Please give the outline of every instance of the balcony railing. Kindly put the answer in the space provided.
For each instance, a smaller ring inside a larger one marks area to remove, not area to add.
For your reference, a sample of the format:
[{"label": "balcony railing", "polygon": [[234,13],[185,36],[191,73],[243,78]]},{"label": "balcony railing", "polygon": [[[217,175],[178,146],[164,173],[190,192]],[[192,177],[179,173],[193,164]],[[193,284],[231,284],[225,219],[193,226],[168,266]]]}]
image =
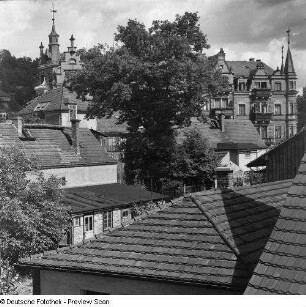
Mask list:
[{"label": "balcony railing", "polygon": [[254,123],[254,121],[257,122],[268,122],[272,120],[273,114],[274,113],[265,113],[259,112],[255,112],[250,114],[250,118]]},{"label": "balcony railing", "polygon": [[252,94],[254,100],[254,98],[264,99],[268,99],[271,95],[271,89],[267,88],[266,89],[264,88],[255,88],[253,89],[252,90],[251,96]]},{"label": "balcony railing", "polygon": [[223,115],[227,117],[228,116],[234,116],[234,107],[226,107],[222,108],[218,107],[220,108],[212,108],[211,112],[212,114],[212,116],[221,115]]}]

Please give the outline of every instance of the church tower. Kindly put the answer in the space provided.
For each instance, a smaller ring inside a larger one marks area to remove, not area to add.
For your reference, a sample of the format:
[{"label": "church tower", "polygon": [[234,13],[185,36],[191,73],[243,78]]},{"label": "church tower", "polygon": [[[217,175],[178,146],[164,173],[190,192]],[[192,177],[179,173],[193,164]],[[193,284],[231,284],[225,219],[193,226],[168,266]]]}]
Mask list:
[{"label": "church tower", "polygon": [[51,59],[52,63],[54,63],[58,64],[60,60],[59,43],[58,38],[59,40],[59,36],[57,33],[55,29],[55,20],[54,15],[57,11],[53,7],[51,11],[52,13],[53,18],[52,19],[52,30],[50,34],[49,35],[49,54],[51,55]]}]

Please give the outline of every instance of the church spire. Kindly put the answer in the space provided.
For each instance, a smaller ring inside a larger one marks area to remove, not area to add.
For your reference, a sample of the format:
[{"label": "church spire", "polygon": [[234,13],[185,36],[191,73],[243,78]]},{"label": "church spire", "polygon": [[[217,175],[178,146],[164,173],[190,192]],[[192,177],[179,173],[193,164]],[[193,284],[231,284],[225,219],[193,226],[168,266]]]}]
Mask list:
[{"label": "church spire", "polygon": [[293,61],[290,48],[290,28],[285,32],[287,32],[288,38],[288,49],[286,59],[285,66],[284,70],[285,74],[296,75],[293,63]]},{"label": "church spire", "polygon": [[54,5],[52,2],[52,9],[50,10],[52,14],[52,29],[50,34],[49,35],[49,52],[51,55],[51,59],[53,63],[58,63],[60,59],[59,45],[58,40],[59,36],[56,32],[55,27],[55,13],[57,13],[57,10],[54,9]]}]

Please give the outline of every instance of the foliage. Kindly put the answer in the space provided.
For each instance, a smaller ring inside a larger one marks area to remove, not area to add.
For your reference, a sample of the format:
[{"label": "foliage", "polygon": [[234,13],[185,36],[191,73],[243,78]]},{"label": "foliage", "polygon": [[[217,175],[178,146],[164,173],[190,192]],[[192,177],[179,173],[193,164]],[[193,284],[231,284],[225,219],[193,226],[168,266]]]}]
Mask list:
[{"label": "foliage", "polygon": [[38,165],[35,159],[27,157],[23,152],[14,147],[12,148],[0,148],[0,239],[1,257],[2,261],[8,260],[10,263],[14,263],[19,257],[23,257],[28,255],[57,247],[57,244],[61,238],[64,230],[69,226],[70,218],[68,212],[68,208],[61,203],[61,196],[60,181],[53,176],[46,179],[43,177],[42,173],[38,171]]},{"label": "foliage", "polygon": [[297,132],[301,131],[306,124],[306,96],[304,93],[303,96],[299,96],[297,99]]},{"label": "foliage", "polygon": [[251,170],[245,174],[245,180],[246,184],[252,185],[264,183],[266,182],[266,176],[264,172],[262,171],[255,171]]},{"label": "foliage", "polygon": [[8,50],[0,50],[0,89],[12,96],[12,100],[9,105],[11,111],[17,111],[23,107],[26,103],[35,97],[34,84],[35,86],[38,64],[38,59],[33,60],[28,57],[17,58],[11,54]]},{"label": "foliage", "polygon": [[[185,132],[185,138],[182,144],[176,145],[175,158],[170,167],[171,174],[170,178],[173,184],[180,188],[179,183],[183,182],[185,184],[200,187],[205,187],[209,188],[213,186],[214,182],[214,171],[218,164],[220,159],[216,152],[210,147],[208,142],[199,129],[194,128]],[[169,181],[167,183],[169,186]]]},{"label": "foliage", "polygon": [[85,60],[85,68],[78,76],[75,86],[80,95],[87,91],[94,97],[94,103],[87,117],[99,117],[110,116],[115,112],[119,113],[119,123],[126,122],[130,133],[125,145],[125,153],[126,179],[129,184],[144,180],[146,182],[153,180],[160,183],[161,178],[167,178],[169,167],[174,158],[175,138],[174,126],[185,126],[190,124],[190,117],[200,115],[202,105],[210,95],[218,91],[226,82],[221,76],[221,72],[214,69],[214,64],[206,58],[202,51],[209,47],[206,37],[200,29],[198,22],[199,18],[197,13],[190,13],[186,12],[183,16],[177,15],[174,21],[154,21],[149,29],[136,20],[129,20],[127,26],[119,26],[115,39],[120,45],[116,48],[106,48],[100,45],[89,52],[82,55]]}]

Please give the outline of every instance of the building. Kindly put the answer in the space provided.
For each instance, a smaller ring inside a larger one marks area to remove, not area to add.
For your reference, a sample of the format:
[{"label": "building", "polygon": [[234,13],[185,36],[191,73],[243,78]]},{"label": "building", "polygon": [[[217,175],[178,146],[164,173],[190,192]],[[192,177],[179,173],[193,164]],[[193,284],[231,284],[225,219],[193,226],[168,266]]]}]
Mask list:
[{"label": "building", "polygon": [[76,244],[118,227],[129,224],[135,216],[139,214],[136,210],[148,210],[148,207],[157,206],[163,203],[167,198],[163,195],[146,190],[142,187],[129,186],[116,183],[108,184],[64,189],[63,203],[70,207],[71,213],[73,220],[73,226],[65,238],[60,245]]},{"label": "building", "polygon": [[266,152],[267,146],[260,137],[255,128],[250,120],[226,119],[222,115],[219,121],[212,121],[209,123],[204,123],[194,118],[192,118],[190,127],[179,129],[178,142],[182,142],[184,138],[184,132],[193,129],[197,129],[206,137],[211,148],[215,149],[218,152],[223,155],[221,165],[226,166],[231,166],[240,177],[245,172],[250,170],[247,164],[261,155]]},{"label": "building", "polygon": [[306,152],[306,129],[304,128],[300,132],[284,142],[277,146],[273,148],[258,158],[248,164],[250,168],[266,167],[266,177],[268,182],[287,179],[291,179],[295,177],[303,157]]},{"label": "building", "polygon": [[48,37],[49,37],[49,42],[48,47],[44,52],[44,47],[42,41],[39,47],[40,51],[40,65],[38,68],[38,72],[40,83],[44,83],[44,79],[50,88],[58,86],[65,83],[72,76],[79,70],[82,68],[83,64],[79,57],[76,53],[76,48],[74,44],[75,39],[72,34],[70,40],[70,45],[67,51],[64,52],[63,58],[61,58],[59,40],[59,36],[56,31],[55,26],[55,22],[54,13],[57,12],[53,10],[52,27],[51,32]]},{"label": "building", "polygon": [[298,131],[300,131],[306,124],[306,87],[303,87],[303,92],[302,96],[298,96],[297,101],[297,107],[298,115],[297,113],[298,121]]},{"label": "building", "polygon": [[254,269],[278,218],[280,211],[292,182],[290,179],[281,182],[264,184],[230,190],[221,190],[196,193],[192,196],[161,206],[161,210],[135,221],[127,226],[99,236],[89,242],[52,251],[20,260],[19,266],[33,268],[33,286],[34,294],[65,294],[69,295],[86,294],[232,294],[241,294],[245,291]]},{"label": "building", "polygon": [[40,165],[44,174],[48,176],[52,174],[62,179],[64,185],[71,187],[113,183],[117,183],[117,162],[110,157],[107,152],[103,149],[98,141],[89,129],[78,127],[78,120],[73,120],[72,128],[48,125],[23,125],[21,119],[19,118],[13,121],[8,121],[0,124],[1,135],[0,136],[0,146],[17,146],[29,156],[34,156]]},{"label": "building", "polygon": [[223,115],[227,118],[234,118],[238,120],[243,120],[250,119],[267,145],[277,144],[297,133],[297,98],[296,83],[297,77],[295,71],[290,48],[290,38],[288,29],[288,47],[285,64],[283,62],[283,54],[282,59],[281,68],[273,69],[264,63],[259,59],[250,58],[249,61],[230,61],[226,60],[224,50],[221,48],[219,53],[211,58],[216,68],[221,70],[223,75],[228,77],[229,83],[229,89],[225,91],[217,97],[214,97],[205,108],[209,112],[211,117],[218,117]]}]

